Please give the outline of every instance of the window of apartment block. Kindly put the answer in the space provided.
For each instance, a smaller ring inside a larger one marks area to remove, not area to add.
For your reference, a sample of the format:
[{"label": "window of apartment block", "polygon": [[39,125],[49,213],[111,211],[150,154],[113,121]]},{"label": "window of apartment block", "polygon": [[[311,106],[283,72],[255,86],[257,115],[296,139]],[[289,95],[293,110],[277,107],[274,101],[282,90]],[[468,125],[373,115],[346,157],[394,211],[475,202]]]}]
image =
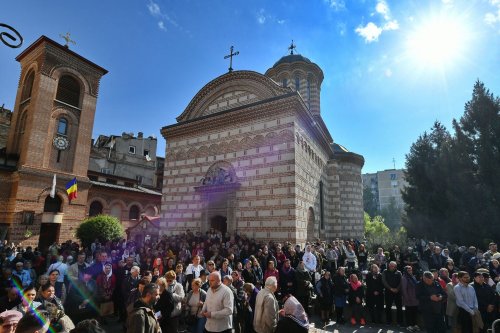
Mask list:
[{"label": "window of apartment block", "polygon": [[149,154],[149,150],[145,149],[144,148],[143,155],[144,156],[150,155]]},{"label": "window of apartment block", "polygon": [[131,154],[135,154],[136,152],[136,147],[134,146],[129,146],[129,153]]}]

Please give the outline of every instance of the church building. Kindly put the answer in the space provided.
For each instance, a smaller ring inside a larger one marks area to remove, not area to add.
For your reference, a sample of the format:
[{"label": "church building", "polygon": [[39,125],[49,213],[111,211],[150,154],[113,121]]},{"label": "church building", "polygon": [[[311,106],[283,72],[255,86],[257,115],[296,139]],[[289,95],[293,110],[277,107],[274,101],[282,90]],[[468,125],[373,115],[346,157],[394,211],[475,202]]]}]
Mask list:
[{"label": "church building", "polygon": [[187,230],[205,232],[213,228],[223,232],[244,234],[258,240],[273,240],[300,243],[310,240],[340,237],[363,237],[364,230],[361,171],[364,161],[362,156],[349,151],[334,141],[321,116],[320,95],[323,73],[320,67],[302,55],[294,54],[290,54],[281,58],[263,74],[248,70],[230,71],[206,84],[192,99],[186,108],[177,118],[177,123],[163,127],[161,132],[166,141],[165,166],[160,226],[166,233],[179,233]]}]

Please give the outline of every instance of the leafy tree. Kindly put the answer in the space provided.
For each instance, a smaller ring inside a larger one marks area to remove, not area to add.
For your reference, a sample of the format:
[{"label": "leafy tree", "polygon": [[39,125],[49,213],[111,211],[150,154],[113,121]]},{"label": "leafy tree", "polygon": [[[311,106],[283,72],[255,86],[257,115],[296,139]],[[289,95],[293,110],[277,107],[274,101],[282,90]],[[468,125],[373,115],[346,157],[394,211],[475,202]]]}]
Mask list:
[{"label": "leafy tree", "polygon": [[384,249],[388,249],[397,244],[403,249],[407,242],[407,236],[406,229],[402,227],[396,231],[392,231],[385,225],[383,216],[378,215],[372,218],[370,218],[369,214],[365,212],[364,214],[365,230],[365,236],[368,244],[372,252],[375,252],[378,247],[383,247]]},{"label": "leafy tree", "polygon": [[402,193],[406,204],[407,219],[405,223],[410,235],[429,238],[454,241],[462,243],[472,243],[481,244],[487,239],[498,239],[500,235],[498,224],[500,217],[500,99],[489,92],[481,82],[477,81],[474,86],[471,100],[466,103],[464,115],[458,120],[453,120],[453,136],[440,124],[436,122],[430,133],[421,135],[412,146],[406,160],[406,178],[409,184]]},{"label": "leafy tree", "polygon": [[96,215],[98,216],[91,217],[83,221],[78,227],[76,231],[76,237],[81,240],[84,245],[88,245],[92,243],[95,239],[99,239],[100,243],[104,243],[108,241],[118,239],[124,237],[124,232],[123,227],[118,219],[115,217],[107,215]]},{"label": "leafy tree", "polygon": [[378,214],[379,212],[378,210],[377,199],[375,195],[370,187],[365,185],[363,189],[363,197],[364,211],[370,215],[372,217]]}]

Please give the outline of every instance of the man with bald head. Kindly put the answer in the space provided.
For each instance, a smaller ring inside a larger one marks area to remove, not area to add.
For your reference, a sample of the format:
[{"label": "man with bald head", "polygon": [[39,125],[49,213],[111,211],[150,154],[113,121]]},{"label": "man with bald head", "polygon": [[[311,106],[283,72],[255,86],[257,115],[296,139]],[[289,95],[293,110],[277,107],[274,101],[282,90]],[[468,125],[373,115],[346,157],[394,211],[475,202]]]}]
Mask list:
[{"label": "man with bald head", "polygon": [[392,304],[395,303],[397,311],[397,321],[400,326],[404,325],[403,324],[402,300],[401,287],[402,274],[397,268],[397,264],[395,261],[391,261],[388,266],[388,268],[382,274],[382,282],[385,288],[385,300],[386,310],[385,308],[386,316],[386,320],[387,324],[392,324]]},{"label": "man with bald head", "polygon": [[201,311],[201,313],[207,320],[205,327],[205,331],[209,333],[214,332],[218,332],[231,333],[232,327],[232,321],[234,298],[231,290],[221,282],[221,276],[219,272],[216,271],[209,274],[209,281],[210,287],[207,293],[205,302]]}]

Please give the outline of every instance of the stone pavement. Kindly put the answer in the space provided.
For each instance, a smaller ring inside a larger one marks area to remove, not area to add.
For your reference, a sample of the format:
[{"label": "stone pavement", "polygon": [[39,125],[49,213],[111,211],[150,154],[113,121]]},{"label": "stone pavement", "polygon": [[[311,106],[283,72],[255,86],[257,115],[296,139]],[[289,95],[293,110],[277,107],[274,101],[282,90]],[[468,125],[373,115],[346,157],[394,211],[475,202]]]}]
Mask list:
[{"label": "stone pavement", "polygon": [[[319,321],[313,321],[315,324],[315,329],[308,331],[311,333],[327,333],[325,332],[341,333],[403,333],[410,332],[404,328],[393,326],[368,324],[364,326],[360,326],[358,325],[354,326],[348,323],[342,325],[338,325],[334,322],[330,322],[327,326],[323,327],[322,328],[323,324]],[[422,329],[420,332],[425,333]]]},{"label": "stone pavement", "polygon": [[[401,328],[396,326],[376,325],[368,324],[364,326],[353,326],[347,323],[343,325],[337,325],[332,320],[325,328],[317,317],[313,316],[313,321],[315,324],[316,332],[309,332],[312,333],[324,333],[328,332],[339,333],[405,333],[409,332],[405,328]],[[118,323],[118,322],[116,317],[107,317],[107,324],[103,325],[103,327],[107,333],[118,333],[123,331],[122,323]],[[425,331],[423,330],[419,332],[425,333]],[[133,332],[126,332],[129,333],[135,333]]]}]

